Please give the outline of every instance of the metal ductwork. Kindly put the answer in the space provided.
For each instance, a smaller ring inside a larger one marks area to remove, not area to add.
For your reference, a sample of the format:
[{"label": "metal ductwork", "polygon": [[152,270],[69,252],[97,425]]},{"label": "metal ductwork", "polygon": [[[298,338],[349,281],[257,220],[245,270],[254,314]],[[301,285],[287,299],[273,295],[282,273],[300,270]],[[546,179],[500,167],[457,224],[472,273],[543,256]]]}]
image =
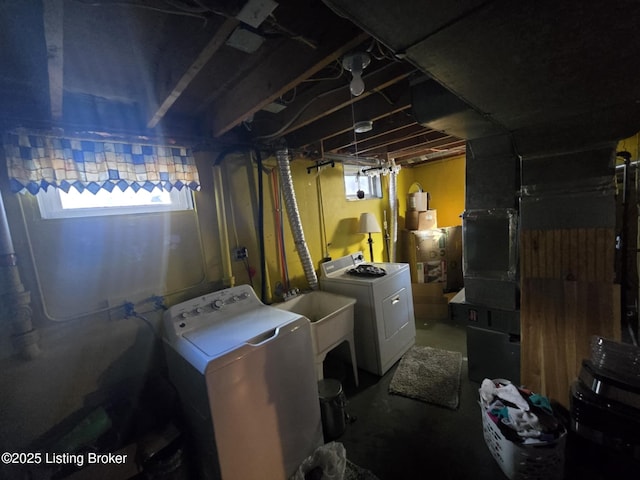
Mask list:
[{"label": "metal ductwork", "polygon": [[295,194],[290,167],[290,158],[288,149],[284,148],[277,150],[276,155],[279,174],[281,179],[285,205],[296,248],[308,283],[312,290],[317,290],[319,287],[317,277],[304,235],[299,211]]},{"label": "metal ductwork", "polygon": [[505,133],[505,129],[477,111],[465,102],[433,80],[426,77],[418,81],[411,84],[412,114],[421,125],[461,138],[470,139],[480,138]]}]

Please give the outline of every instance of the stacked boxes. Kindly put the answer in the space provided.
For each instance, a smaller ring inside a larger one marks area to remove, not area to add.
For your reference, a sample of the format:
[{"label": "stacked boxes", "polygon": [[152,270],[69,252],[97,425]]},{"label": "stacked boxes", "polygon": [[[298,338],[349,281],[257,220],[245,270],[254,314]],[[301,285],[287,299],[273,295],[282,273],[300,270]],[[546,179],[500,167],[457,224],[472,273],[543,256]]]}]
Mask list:
[{"label": "stacked boxes", "polygon": [[415,193],[409,193],[407,200],[407,209],[405,213],[405,228],[408,230],[425,230],[437,228],[437,211],[429,209],[429,192],[417,192]]},{"label": "stacked boxes", "polygon": [[459,290],[462,286],[462,235],[461,226],[424,230],[402,231],[401,239],[404,256],[410,267],[415,317],[419,320],[445,320],[449,319],[448,300],[444,293]]},{"label": "stacked boxes", "polygon": [[407,230],[425,230],[437,228],[437,214],[436,210],[428,210],[424,211],[408,210],[405,214],[405,226]]},{"label": "stacked boxes", "polygon": [[412,283],[412,289],[414,308],[414,313],[416,318],[422,320],[446,320],[449,315],[447,298],[443,294],[443,290],[442,283]]},{"label": "stacked boxes", "polygon": [[457,291],[463,287],[462,257],[462,227],[454,226],[428,230],[409,231],[405,232],[405,248],[413,283],[441,283],[445,292]]}]

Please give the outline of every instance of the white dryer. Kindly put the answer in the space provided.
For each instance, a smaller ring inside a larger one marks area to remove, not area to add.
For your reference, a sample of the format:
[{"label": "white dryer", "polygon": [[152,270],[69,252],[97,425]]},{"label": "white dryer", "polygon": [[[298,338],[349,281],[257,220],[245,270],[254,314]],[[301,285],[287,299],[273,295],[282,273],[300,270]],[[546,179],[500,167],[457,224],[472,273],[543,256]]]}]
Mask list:
[{"label": "white dryer", "polygon": [[166,310],[164,318],[164,343],[170,379],[178,391],[197,455],[199,467],[198,478],[224,480],[288,479],[314,450],[323,443],[323,436],[309,320],[301,315],[264,305],[249,285],[242,285],[207,294],[176,305]]},{"label": "white dryer", "polygon": [[384,375],[401,356],[414,345],[416,335],[414,313],[409,265],[404,263],[365,263],[362,252],[357,252],[322,264],[319,282],[322,290],[342,294],[356,299],[354,310],[354,340],[358,362],[358,367],[377,375]]}]

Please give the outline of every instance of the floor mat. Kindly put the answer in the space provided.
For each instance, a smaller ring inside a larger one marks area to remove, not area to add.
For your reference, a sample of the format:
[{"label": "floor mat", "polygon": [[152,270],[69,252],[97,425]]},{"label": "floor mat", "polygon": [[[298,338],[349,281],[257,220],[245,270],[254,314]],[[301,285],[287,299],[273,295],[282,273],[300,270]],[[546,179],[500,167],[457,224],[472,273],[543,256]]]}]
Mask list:
[{"label": "floor mat", "polygon": [[457,410],[459,403],[460,379],[462,364],[462,353],[415,345],[404,354],[393,377],[389,386],[389,393],[395,394]]}]

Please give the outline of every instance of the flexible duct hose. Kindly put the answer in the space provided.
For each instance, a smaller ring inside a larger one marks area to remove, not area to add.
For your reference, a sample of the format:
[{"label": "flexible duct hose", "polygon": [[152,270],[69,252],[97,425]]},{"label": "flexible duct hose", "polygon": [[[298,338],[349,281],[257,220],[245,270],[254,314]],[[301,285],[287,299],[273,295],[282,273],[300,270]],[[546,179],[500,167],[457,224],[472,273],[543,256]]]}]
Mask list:
[{"label": "flexible duct hose", "polygon": [[312,290],[318,290],[318,282],[316,274],[308,248],[305,239],[297,203],[293,186],[293,182],[290,168],[289,151],[285,148],[277,151],[276,154],[279,174],[281,179],[285,205],[296,248],[301,261],[306,278]]},{"label": "flexible duct hose", "polygon": [[397,237],[398,233],[398,223],[397,200],[397,174],[395,168],[391,168],[389,176],[389,196],[391,223],[391,237],[389,257],[389,262],[395,262],[396,260]]}]

